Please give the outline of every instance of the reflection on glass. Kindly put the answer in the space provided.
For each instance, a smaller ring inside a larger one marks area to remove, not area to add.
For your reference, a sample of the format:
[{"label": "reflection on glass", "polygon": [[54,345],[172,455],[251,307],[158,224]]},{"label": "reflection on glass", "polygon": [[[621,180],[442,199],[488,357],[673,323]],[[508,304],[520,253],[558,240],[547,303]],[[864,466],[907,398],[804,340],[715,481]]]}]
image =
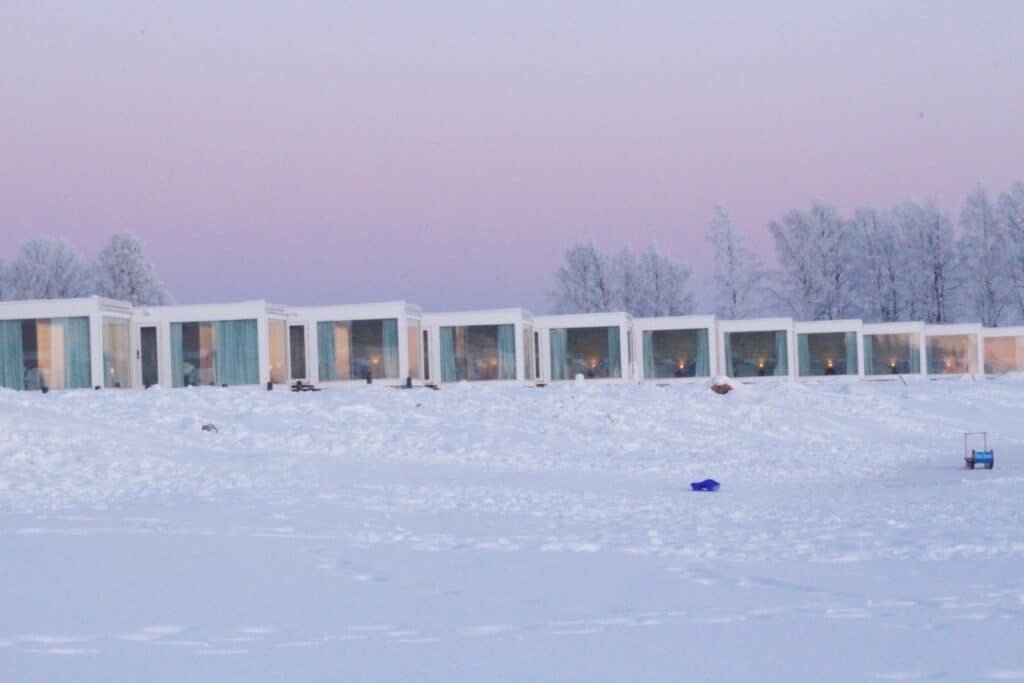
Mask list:
[{"label": "reflection on glass", "polygon": [[839,332],[835,333],[810,333],[798,335],[798,359],[800,376],[856,375],[858,373],[856,332]]},{"label": "reflection on glass", "polygon": [[268,324],[268,337],[269,371],[270,381],[274,384],[283,384],[287,382],[287,358],[286,323],[282,321],[270,320]]},{"label": "reflection on glass", "polygon": [[524,326],[523,331],[524,375],[526,380],[531,380],[536,378],[534,343],[534,335],[532,328]]},{"label": "reflection on glass", "polygon": [[129,329],[129,320],[120,318],[104,317],[102,322],[103,334],[104,386],[108,388],[126,388],[130,386],[129,374],[130,370]]},{"label": "reflection on glass", "polygon": [[864,355],[865,375],[876,375],[916,374],[920,372],[920,359],[919,338],[917,334],[866,334],[864,338]]},{"label": "reflection on glass", "polygon": [[690,330],[656,330],[643,332],[643,347],[644,377],[648,379],[669,378],[705,377],[710,376],[709,352],[708,348],[709,338],[707,329],[692,329]]},{"label": "reflection on glass", "polygon": [[616,326],[605,327],[567,328],[550,330],[551,374],[553,380],[571,379],[578,375],[582,375],[586,378],[621,378],[621,357],[620,328]]},{"label": "reflection on glass", "polygon": [[991,374],[997,374],[1009,372],[1024,372],[1024,336],[1007,336],[1005,337],[988,337],[984,341],[985,372]]},{"label": "reflection on glass", "polygon": [[0,386],[22,390],[73,388],[88,388],[91,383],[90,329],[88,317],[71,317],[67,318],[9,320],[0,321]]},{"label": "reflection on glass", "polygon": [[319,374],[321,381],[399,378],[399,357],[397,319],[318,322],[318,348]]},{"label": "reflection on glass", "polygon": [[977,336],[972,333],[962,335],[941,335],[928,337],[926,350],[928,374],[947,374],[976,373],[978,368],[977,357]]},{"label": "reflection on glass", "polygon": [[416,379],[420,379],[420,360],[421,356],[420,347],[420,325],[418,321],[409,321],[407,329],[407,342],[408,346],[407,353],[409,368],[408,376]]},{"label": "reflection on glass", "polygon": [[259,383],[257,324],[256,319],[244,320],[175,323],[171,323],[172,385],[176,387],[220,384],[233,385]]},{"label": "reflection on glass", "polygon": [[785,331],[759,331],[757,332],[731,332],[724,335],[724,349],[726,364],[726,374],[731,377],[788,376],[787,335]]},{"label": "reflection on glass", "polygon": [[516,379],[516,357],[514,324],[498,325],[452,326],[440,328],[442,381],[447,382],[457,381],[512,380]]}]

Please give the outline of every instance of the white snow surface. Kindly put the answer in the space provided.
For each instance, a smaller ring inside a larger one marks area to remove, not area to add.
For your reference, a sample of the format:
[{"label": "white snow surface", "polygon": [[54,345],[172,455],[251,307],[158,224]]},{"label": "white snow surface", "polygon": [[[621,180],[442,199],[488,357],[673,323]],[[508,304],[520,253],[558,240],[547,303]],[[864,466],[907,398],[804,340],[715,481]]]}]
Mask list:
[{"label": "white snow surface", "polygon": [[[234,388],[36,393],[0,392],[0,680],[208,681],[351,680],[725,680],[1024,679],[1024,377],[985,380],[761,382],[718,396],[704,384],[666,387],[569,383],[540,389],[461,384],[437,391],[366,386],[309,393]],[[987,431],[997,459],[994,471],[963,469],[963,431]],[[691,493],[688,483],[711,477],[723,484],[716,493]]]}]

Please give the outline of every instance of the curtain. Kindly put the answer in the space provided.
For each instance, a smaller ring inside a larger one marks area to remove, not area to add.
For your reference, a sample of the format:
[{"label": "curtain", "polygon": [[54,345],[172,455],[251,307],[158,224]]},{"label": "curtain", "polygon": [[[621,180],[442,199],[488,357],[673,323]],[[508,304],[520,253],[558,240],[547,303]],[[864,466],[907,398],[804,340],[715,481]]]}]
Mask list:
[{"label": "curtain", "polygon": [[864,363],[865,367],[864,372],[868,375],[875,374],[873,351],[873,347],[874,335],[865,335],[863,338]]},{"label": "curtain", "polygon": [[321,382],[337,380],[337,372],[335,354],[335,322],[317,322],[318,353],[318,377]]},{"label": "curtain", "polygon": [[916,374],[921,372],[920,359],[920,346],[918,338],[914,338],[917,336],[911,336],[909,339],[909,357],[910,373]]},{"label": "curtain", "polygon": [[551,329],[549,333],[550,344],[551,376],[551,380],[562,380],[567,379],[567,330],[563,329]]},{"label": "curtain", "polygon": [[733,365],[733,360],[731,350],[731,334],[726,332],[723,336],[723,351],[725,363],[725,374],[729,377],[733,377],[734,368]]},{"label": "curtain", "polygon": [[213,322],[214,336],[214,354],[216,383],[234,385],[259,383],[259,362],[256,320],[235,320]]},{"label": "curtain", "polygon": [[24,372],[22,334],[22,320],[17,320],[0,321],[0,387],[20,390],[24,388]]},{"label": "curtain", "polygon": [[172,323],[170,327],[171,339],[171,361],[172,387],[181,387],[185,386],[185,373],[183,357],[183,346],[182,323]]},{"label": "curtain", "polygon": [[498,365],[498,379],[507,380],[516,380],[515,328],[514,325],[510,324],[497,325]]},{"label": "curtain", "polygon": [[809,343],[809,334],[798,334],[798,354],[799,376],[807,376],[811,375]]},{"label": "curtain", "polygon": [[621,377],[620,327],[608,327],[608,356],[609,366],[608,377]]},{"label": "curtain", "polygon": [[783,376],[788,375],[788,364],[786,331],[779,331],[775,333],[776,349],[776,353],[777,359],[775,373],[776,376]]},{"label": "curtain", "polygon": [[441,382],[453,382],[457,380],[455,357],[455,327],[441,327],[440,332]]},{"label": "curtain", "polygon": [[857,354],[857,332],[848,332],[846,335],[846,374],[851,375],[857,375],[859,370]]},{"label": "curtain", "polygon": [[697,349],[695,376],[700,377],[706,377],[710,376],[709,352],[709,332],[706,328],[696,331]]},{"label": "curtain", "polygon": [[383,337],[383,347],[382,351],[384,367],[384,376],[388,378],[399,378],[400,372],[397,319],[386,319],[382,321]]},{"label": "curtain", "polygon": [[89,319],[85,317],[55,319],[52,323],[64,327],[64,387],[69,388],[89,388],[91,383],[91,356]]},{"label": "curtain", "polygon": [[643,369],[644,377],[648,379],[655,378],[652,331],[643,331],[643,338],[642,350],[643,358]]}]

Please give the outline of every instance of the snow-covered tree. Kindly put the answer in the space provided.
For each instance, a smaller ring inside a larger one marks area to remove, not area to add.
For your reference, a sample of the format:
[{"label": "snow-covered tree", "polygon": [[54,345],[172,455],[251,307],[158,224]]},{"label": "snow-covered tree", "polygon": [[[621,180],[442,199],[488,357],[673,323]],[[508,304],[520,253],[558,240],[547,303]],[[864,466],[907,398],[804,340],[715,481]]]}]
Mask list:
[{"label": "snow-covered tree", "polygon": [[639,266],[638,295],[632,297],[634,303],[632,309],[627,309],[632,315],[648,317],[682,315],[692,313],[694,306],[693,294],[687,289],[691,270],[665,255],[652,245],[638,257],[637,261]]},{"label": "snow-covered tree", "polygon": [[611,310],[615,299],[615,293],[613,288],[611,267],[607,258],[603,255],[590,243],[573,245],[565,253],[565,263],[555,272],[555,289],[548,294],[557,313],[599,312]]},{"label": "snow-covered tree", "polygon": [[687,288],[690,273],[689,269],[666,256],[653,246],[638,255],[625,247],[612,258],[600,253],[590,243],[571,247],[566,253],[566,263],[555,273],[556,289],[549,293],[556,312],[563,313],[623,310],[637,316],[683,315],[693,310],[693,297]]},{"label": "snow-covered tree", "polygon": [[11,299],[44,299],[77,297],[91,294],[91,286],[88,266],[81,261],[71,244],[62,238],[44,235],[21,243],[18,255],[7,270],[6,277]]},{"label": "snow-covered tree", "polygon": [[632,313],[641,306],[642,289],[641,281],[642,277],[641,266],[636,254],[627,247],[623,247],[610,261],[613,296],[611,310],[624,310]]},{"label": "snow-covered tree", "polygon": [[869,320],[892,321],[903,320],[907,310],[906,271],[906,261],[893,213],[870,206],[865,206],[857,209],[852,220],[854,239],[859,248],[860,256],[857,260],[857,276],[859,280],[859,289],[863,294],[862,315]]},{"label": "snow-covered tree", "polygon": [[156,277],[152,265],[145,253],[143,242],[131,235],[118,233],[113,235],[109,243],[98,255],[94,274],[97,291],[101,296],[137,304],[163,304],[168,302],[169,298],[163,286]]},{"label": "snow-covered tree", "polygon": [[1007,242],[1001,222],[997,219],[996,206],[983,188],[977,187],[967,198],[960,217],[962,237],[958,244],[964,263],[963,272],[967,299],[973,306],[976,315],[984,325],[994,327],[999,325],[1009,304],[1010,276],[1010,263],[1007,252]]},{"label": "snow-covered tree", "polygon": [[960,283],[959,271],[953,224],[948,215],[940,211],[932,201],[922,203],[906,202],[893,210],[902,237],[902,247],[906,256],[904,287],[908,297],[908,318],[912,320],[923,320],[929,323],[944,323],[953,321],[955,306],[953,297]]},{"label": "snow-covered tree", "polygon": [[777,256],[781,269],[776,276],[777,287],[775,293],[799,319],[838,319],[855,313],[858,298],[855,286],[853,258],[855,254],[850,223],[842,218],[834,207],[815,202],[808,211],[790,210],[778,221],[772,221],[769,227],[775,240]]},{"label": "snow-covered tree", "polygon": [[725,206],[715,205],[706,238],[713,247],[715,263],[714,279],[716,312],[721,318],[736,319],[749,315],[752,311],[756,289],[763,276],[763,271],[753,252],[743,246],[741,236],[736,230]]},{"label": "snow-covered tree", "polygon": [[1005,232],[1007,257],[1009,277],[1012,285],[1013,299],[1017,309],[1017,318],[1024,321],[1024,183],[1018,182],[1000,196],[998,208],[998,218]]}]

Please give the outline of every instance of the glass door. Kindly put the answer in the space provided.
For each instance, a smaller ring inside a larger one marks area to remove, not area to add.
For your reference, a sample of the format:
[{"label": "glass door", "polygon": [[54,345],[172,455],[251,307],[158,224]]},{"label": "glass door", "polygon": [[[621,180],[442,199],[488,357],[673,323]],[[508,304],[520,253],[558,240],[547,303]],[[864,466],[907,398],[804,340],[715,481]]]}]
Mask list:
[{"label": "glass door", "polygon": [[291,325],[289,329],[290,371],[290,375],[291,379],[299,380],[307,378],[305,336],[305,325]]},{"label": "glass door", "polygon": [[158,369],[157,336],[157,330],[155,326],[140,327],[140,349],[141,371],[142,383],[145,388],[159,384]]}]

